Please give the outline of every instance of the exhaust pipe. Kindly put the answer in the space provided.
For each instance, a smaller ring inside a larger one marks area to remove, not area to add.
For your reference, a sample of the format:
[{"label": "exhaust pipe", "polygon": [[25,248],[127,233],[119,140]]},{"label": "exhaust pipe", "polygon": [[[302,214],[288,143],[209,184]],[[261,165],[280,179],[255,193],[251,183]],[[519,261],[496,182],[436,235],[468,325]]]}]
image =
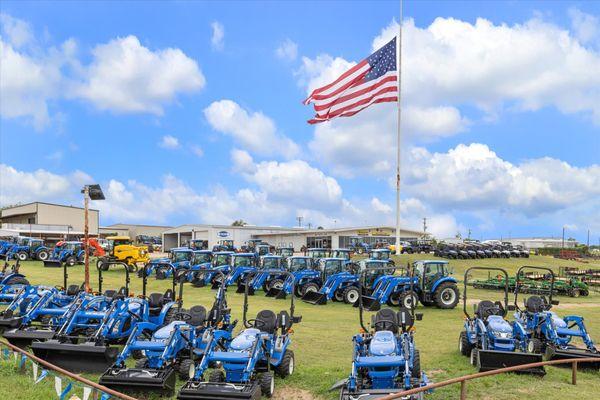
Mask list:
[{"label": "exhaust pipe", "polygon": [[[476,364],[479,368],[479,372],[494,370],[503,368],[544,361],[541,354],[537,354],[517,352],[490,350],[483,350],[479,349],[478,354],[479,359]],[[531,374],[540,376],[544,376],[546,373],[544,367],[540,366],[518,371],[515,373],[524,374]]]},{"label": "exhaust pipe", "polygon": [[256,383],[222,383],[206,382],[188,381],[179,391],[177,399],[180,400],[257,400],[261,398],[261,393],[260,386]]},{"label": "exhaust pipe", "polygon": [[175,395],[176,375],[175,371],[171,366],[165,369],[125,368],[121,368],[111,367],[100,377],[99,384],[113,389],[123,393],[155,394],[158,392],[161,396],[171,397]]},{"label": "exhaust pipe", "polygon": [[31,347],[35,355],[47,361],[60,367],[76,373],[85,372],[103,372],[112,365],[113,365],[119,353],[118,348],[101,345],[97,345],[92,342],[87,342],[79,344],[62,343],[57,340],[50,340],[46,342],[38,342],[32,343]]}]

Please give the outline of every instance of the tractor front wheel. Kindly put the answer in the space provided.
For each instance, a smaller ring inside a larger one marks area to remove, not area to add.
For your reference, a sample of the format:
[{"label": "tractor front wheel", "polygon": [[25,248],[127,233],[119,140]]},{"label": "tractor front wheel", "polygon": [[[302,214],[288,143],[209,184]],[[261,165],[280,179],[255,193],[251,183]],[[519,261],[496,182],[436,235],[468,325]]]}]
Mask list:
[{"label": "tractor front wheel", "polygon": [[265,372],[260,376],[259,381],[261,389],[262,395],[268,398],[271,398],[274,392],[274,376],[272,372]]},{"label": "tractor front wheel", "polygon": [[19,260],[20,261],[26,261],[29,257],[28,253],[24,251],[20,251],[22,252],[17,253],[17,257]]},{"label": "tractor front wheel", "polygon": [[415,348],[414,352],[412,373],[412,377],[416,379],[420,379],[421,377],[420,353],[418,349],[416,349]]},{"label": "tractor front wheel", "polygon": [[465,331],[460,332],[459,341],[459,349],[460,353],[464,356],[469,356],[473,347],[469,341],[467,335]]},{"label": "tractor front wheel", "polygon": [[478,348],[472,348],[471,350],[470,357],[470,361],[472,365],[479,369],[480,365],[479,354]]},{"label": "tractor front wheel", "polygon": [[71,267],[75,265],[77,263],[77,259],[73,256],[69,256],[66,260],[65,262],[67,266]]},{"label": "tractor front wheel", "polygon": [[147,359],[145,357],[140,359],[135,362],[135,367],[139,369],[145,368],[146,366]]},{"label": "tractor front wheel", "polygon": [[527,347],[527,352],[533,354],[541,354],[542,352],[542,343],[539,339],[535,338],[533,338],[528,342]]},{"label": "tractor front wheel", "polygon": [[434,294],[434,299],[437,307],[443,309],[450,309],[455,308],[459,300],[459,291],[455,283],[451,282],[443,282],[437,289]]},{"label": "tractor front wheel", "polygon": [[333,299],[332,300],[339,302],[343,302],[344,300],[344,295],[343,290],[337,289],[334,293]]},{"label": "tractor front wheel", "polygon": [[282,378],[284,378],[293,374],[295,366],[295,360],[293,351],[287,349],[284,354],[281,362],[277,368],[276,366],[276,371],[278,375]]},{"label": "tractor front wheel", "polygon": [[48,251],[44,250],[40,250],[37,254],[37,259],[43,261],[44,261],[48,259],[49,255]]},{"label": "tractor front wheel", "polygon": [[186,358],[181,361],[178,366],[178,373],[181,379],[185,381],[191,379],[193,376],[194,362],[192,359]]},{"label": "tractor front wheel", "polygon": [[418,298],[416,294],[411,291],[407,291],[400,294],[398,300],[401,307],[404,307],[410,310],[411,309],[416,308],[416,307],[418,303]]},{"label": "tractor front wheel", "polygon": [[358,288],[354,286],[349,286],[351,287],[346,288],[343,293],[344,302],[348,304],[354,305],[359,299],[360,294]]},{"label": "tractor front wheel", "polygon": [[223,371],[219,369],[220,370],[214,370],[210,373],[209,378],[209,382],[214,383],[221,383],[225,381],[225,375]]},{"label": "tractor front wheel", "polygon": [[265,292],[267,292],[269,290],[274,288],[275,289],[282,290],[284,285],[284,281],[281,279],[275,279],[271,281],[266,283],[266,288]]},{"label": "tractor front wheel", "polygon": [[302,294],[303,296],[307,294],[305,293],[312,292],[317,292],[319,291],[319,287],[316,283],[312,282],[308,282],[310,283],[305,284],[302,289]]}]

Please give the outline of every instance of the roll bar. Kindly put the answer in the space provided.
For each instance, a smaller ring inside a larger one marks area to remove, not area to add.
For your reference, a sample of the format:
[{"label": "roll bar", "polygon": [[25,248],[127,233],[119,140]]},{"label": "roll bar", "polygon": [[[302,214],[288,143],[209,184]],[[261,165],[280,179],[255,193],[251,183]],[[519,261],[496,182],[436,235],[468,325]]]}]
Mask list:
[{"label": "roll bar", "polygon": [[[125,292],[126,290],[125,296],[128,297],[129,295],[129,287],[130,281],[129,270],[129,266],[124,262],[116,262],[112,261],[114,262],[109,262],[109,264],[114,265],[119,265],[124,267],[126,279],[125,280]],[[97,260],[96,265],[98,272],[98,292],[102,293],[103,275],[103,271],[100,267],[101,260]],[[104,261],[107,262],[109,261]]]},{"label": "roll bar", "polygon": [[553,271],[549,267],[527,266],[523,266],[518,269],[516,276],[515,289],[514,304],[517,310],[521,310],[518,304],[518,295],[520,287],[519,288],[520,283],[520,279],[523,270],[527,269],[536,270],[546,271],[550,273],[551,277],[550,291],[548,300],[550,305],[559,305],[558,301],[553,301],[552,299],[554,288],[555,279],[555,275]]},{"label": "roll bar", "polygon": [[504,309],[508,310],[509,285],[508,282],[509,277],[507,271],[501,268],[497,267],[472,267],[465,270],[464,280],[463,303],[463,311],[465,315],[469,320],[472,319],[467,310],[467,295],[468,277],[470,272],[474,270],[493,271],[497,271],[501,272],[504,276],[505,280],[504,297]]},{"label": "roll bar", "polygon": [[[184,279],[182,279],[184,273],[187,274],[188,270],[184,269],[177,270],[171,263],[156,263],[154,267],[161,266],[165,266],[169,268],[172,272],[172,290],[174,294],[177,289],[177,284],[180,283],[179,292],[179,300],[178,298],[179,308],[183,307],[182,306],[183,288]],[[146,298],[147,290],[147,280],[150,263],[144,265],[142,272],[142,296]]]},{"label": "roll bar", "polygon": [[295,280],[293,274],[289,272],[284,270],[268,269],[269,270],[257,271],[249,272],[245,279],[244,301],[243,310],[243,323],[246,328],[250,327],[247,322],[248,303],[249,293],[248,295],[250,283],[256,274],[263,273],[271,273],[275,274],[286,275],[285,283],[288,277],[292,280],[291,291],[290,314],[290,325],[288,326],[288,330],[295,323],[299,323],[303,317],[301,316],[294,317],[295,305],[294,306],[295,293]]}]

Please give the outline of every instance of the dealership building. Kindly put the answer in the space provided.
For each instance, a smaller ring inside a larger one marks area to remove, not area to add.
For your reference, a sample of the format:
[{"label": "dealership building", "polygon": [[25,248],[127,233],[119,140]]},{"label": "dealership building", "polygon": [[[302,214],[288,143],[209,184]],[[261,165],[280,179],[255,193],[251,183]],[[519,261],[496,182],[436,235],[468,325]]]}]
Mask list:
[{"label": "dealership building", "polygon": [[[183,245],[191,239],[206,241],[206,246],[210,248],[224,240],[233,240],[235,248],[245,244],[249,239],[260,239],[272,245],[279,247],[292,247],[298,252],[303,246],[310,247],[341,248],[348,247],[353,238],[359,237],[364,241],[372,244],[385,241],[392,244],[395,239],[395,228],[386,226],[375,226],[323,229],[315,229],[274,227],[217,225],[197,225],[183,225],[163,232],[163,249],[166,250]],[[423,233],[415,230],[401,229],[401,240],[412,241],[422,237]]]}]

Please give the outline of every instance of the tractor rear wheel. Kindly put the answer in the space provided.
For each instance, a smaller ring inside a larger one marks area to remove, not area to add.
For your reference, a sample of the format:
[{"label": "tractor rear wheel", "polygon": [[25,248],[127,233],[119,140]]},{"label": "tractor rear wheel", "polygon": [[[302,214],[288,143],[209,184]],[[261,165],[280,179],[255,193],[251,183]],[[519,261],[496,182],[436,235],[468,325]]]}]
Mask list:
[{"label": "tractor rear wheel", "polygon": [[225,375],[223,371],[219,369],[217,370],[213,370],[209,375],[209,382],[214,383],[220,383],[225,381]]},{"label": "tractor rear wheel", "polygon": [[135,362],[135,367],[138,368],[145,368],[147,360],[146,358],[141,358]]},{"label": "tractor rear wheel", "polygon": [[302,289],[302,295],[304,296],[306,293],[311,292],[317,292],[319,291],[319,287],[316,283],[312,282],[308,282],[310,283],[305,284]]},{"label": "tractor rear wheel", "polygon": [[480,365],[479,354],[478,347],[477,349],[476,347],[471,349],[470,357],[470,361],[472,365],[479,369]]},{"label": "tractor rear wheel", "polygon": [[74,266],[77,262],[77,261],[76,257],[72,256],[69,256],[66,260],[65,262],[67,266]]},{"label": "tractor rear wheel", "polygon": [[26,261],[29,257],[28,253],[24,251],[22,251],[17,253],[17,257],[19,260],[20,261]]},{"label": "tractor rear wheel", "polygon": [[193,376],[194,361],[191,359],[187,358],[185,359],[184,359],[179,363],[177,372],[178,372],[180,378],[185,381],[191,379]]},{"label": "tractor rear wheel", "polygon": [[295,361],[294,354],[292,350],[286,350],[283,356],[282,360],[280,364],[276,369],[277,374],[282,378],[284,378],[293,374],[295,366]]},{"label": "tractor rear wheel", "polygon": [[259,381],[261,389],[262,395],[268,398],[271,398],[274,392],[274,376],[272,372],[265,372],[260,376]]},{"label": "tractor rear wheel", "polygon": [[360,294],[358,288],[354,286],[350,286],[345,289],[343,293],[344,302],[347,304],[351,304],[352,305],[356,303],[359,299]]},{"label": "tractor rear wheel", "polygon": [[37,254],[37,259],[43,261],[48,259],[49,255],[48,251],[46,250],[40,250]]},{"label": "tractor rear wheel", "polygon": [[416,308],[416,307],[418,303],[418,298],[416,294],[412,291],[407,291],[399,294],[399,298],[398,298],[400,306],[406,308],[410,310],[411,309]]},{"label": "tractor rear wheel", "polygon": [[451,282],[444,282],[439,285],[434,294],[435,303],[438,308],[445,309],[450,309],[455,308],[459,300],[459,291],[455,283]]},{"label": "tractor rear wheel", "polygon": [[473,347],[469,341],[467,335],[465,331],[460,332],[459,341],[459,349],[460,353],[464,356],[469,356]]},{"label": "tractor rear wheel", "polygon": [[416,349],[415,348],[414,352],[412,373],[412,377],[416,379],[420,379],[421,377],[420,353],[418,349]]}]

